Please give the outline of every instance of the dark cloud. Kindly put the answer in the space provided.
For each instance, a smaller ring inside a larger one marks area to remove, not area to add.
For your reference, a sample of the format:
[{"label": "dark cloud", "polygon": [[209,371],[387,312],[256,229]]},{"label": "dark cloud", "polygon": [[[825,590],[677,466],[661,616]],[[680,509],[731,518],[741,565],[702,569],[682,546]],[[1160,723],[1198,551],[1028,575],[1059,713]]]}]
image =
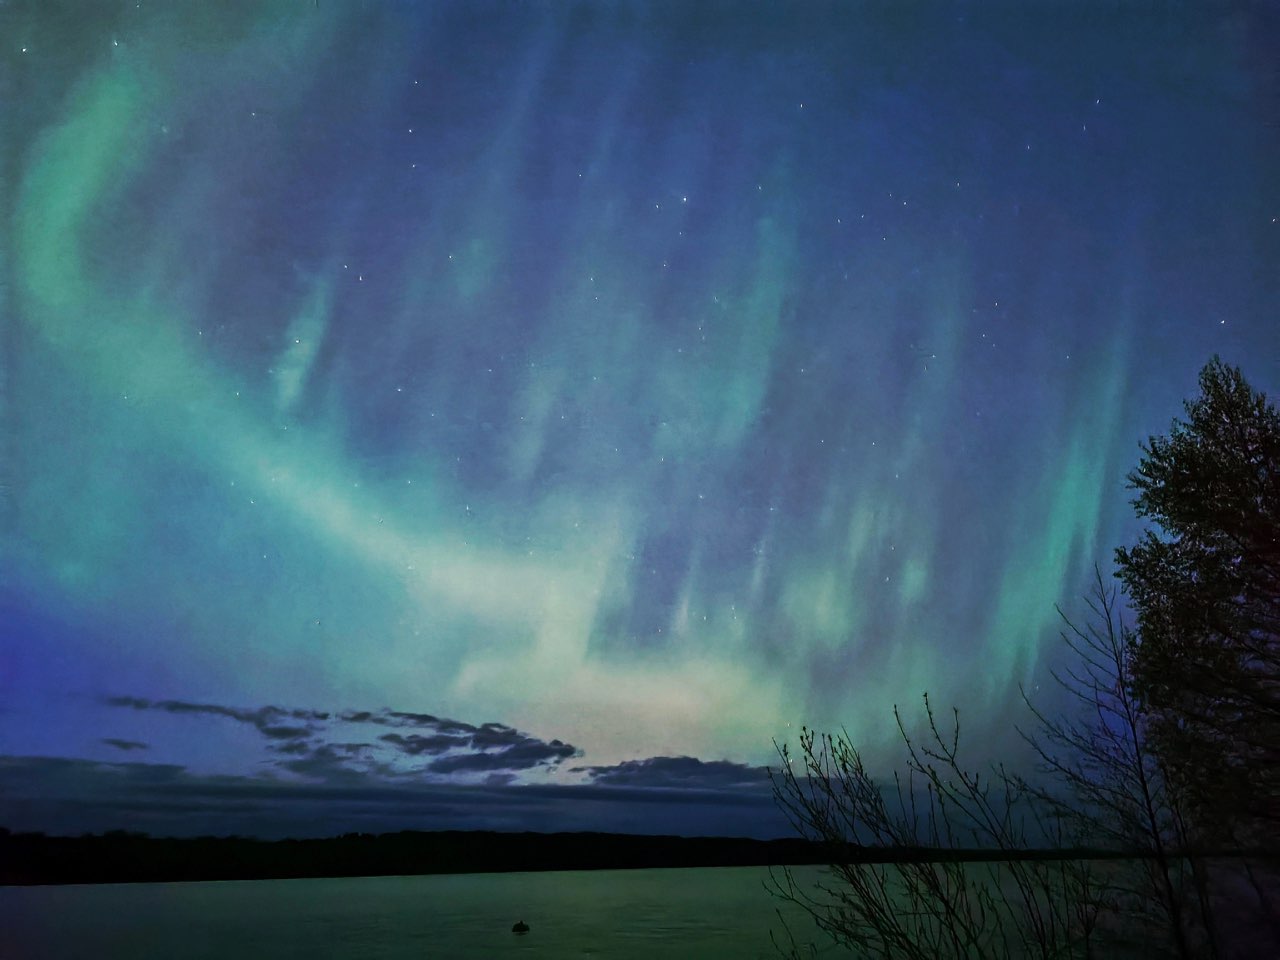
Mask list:
[{"label": "dark cloud", "polygon": [[288,752],[298,754],[296,759],[280,761],[275,764],[276,768],[316,780],[332,783],[365,783],[372,784],[389,781],[397,777],[397,772],[387,764],[373,761],[354,766],[350,761],[368,748],[369,744],[304,744],[305,750]]},{"label": "dark cloud", "polygon": [[[457,721],[431,717],[429,721],[435,732],[429,734],[411,734],[389,733],[380,736],[379,740],[393,747],[404,755],[414,757],[434,757],[425,769],[428,773],[443,775],[462,773],[487,773],[491,777],[504,771],[513,774],[540,766],[555,765],[581,753],[578,749],[557,739],[546,741],[523,733],[507,725],[490,722],[477,727]],[[427,725],[428,714],[412,714],[415,725]]]},{"label": "dark cloud", "polygon": [[474,726],[458,721],[438,717],[431,714],[384,709],[378,711],[358,710],[345,711],[337,715],[338,720],[353,723],[369,723],[400,728],[428,727],[444,732],[463,733],[470,733],[476,730]]},{"label": "dark cloud", "polygon": [[431,726],[439,725],[442,722],[436,717],[429,714],[398,711],[385,711],[387,717],[404,722],[406,725]]},{"label": "dark cloud", "polygon": [[[249,710],[221,705],[172,700],[155,701],[133,696],[115,696],[104,698],[108,705],[143,710],[155,710],[173,714],[207,715],[224,717],[252,725],[267,737],[275,739],[293,739],[313,733],[313,724],[326,722],[330,717],[330,713],[322,711],[280,708],[275,706],[266,706],[253,710]],[[301,727],[280,725],[283,720],[302,720],[308,725]]]},{"label": "dark cloud", "polygon": [[[409,775],[487,774],[490,778],[515,775],[538,767],[553,766],[581,753],[574,747],[559,740],[546,741],[493,721],[478,726],[425,713],[390,710],[353,710],[334,712],[266,706],[256,709],[174,700],[153,700],[131,696],[108,697],[106,703],[118,707],[175,714],[223,717],[252,726],[269,741],[267,750],[282,757],[273,764],[279,770],[324,781],[336,781],[371,775],[386,779],[397,779]],[[389,732],[378,737],[378,746],[392,753],[390,758],[378,759],[375,744],[339,744],[329,740],[334,723],[403,728],[421,732]],[[411,770],[387,761],[396,757],[429,759],[427,767]]]},{"label": "dark cloud", "polygon": [[100,742],[114,747],[123,751],[129,751],[149,749],[149,745],[140,741],[119,739],[117,738],[102,738]]},{"label": "dark cloud", "polygon": [[521,735],[511,727],[496,723],[485,723],[472,735],[471,742],[474,747],[478,749],[499,748],[506,747],[522,739]]},{"label": "dark cloud", "polygon": [[445,774],[464,772],[521,771],[544,765],[553,765],[578,754],[577,749],[558,740],[544,742],[511,730],[506,745],[498,749],[487,749],[476,752],[448,754],[433,760],[428,768],[431,772]]},{"label": "dark cloud", "polygon": [[573,767],[574,772],[587,772],[595,784],[618,786],[689,789],[694,788],[724,789],[737,787],[770,790],[768,768],[725,761],[704,761],[688,756],[678,756],[626,761],[610,766]]},{"label": "dark cloud", "polygon": [[288,740],[295,740],[308,737],[312,733],[312,729],[307,727],[273,726],[262,726],[258,729],[263,735],[271,739]]},{"label": "dark cloud", "polygon": [[404,753],[413,756],[442,753],[454,748],[466,746],[469,742],[468,738],[441,734],[426,736],[414,734],[404,735],[390,732],[379,737],[380,740],[391,744]]},{"label": "dark cloud", "polygon": [[511,727],[497,723],[486,723],[477,728],[455,722],[450,725],[449,732],[430,735],[388,733],[378,738],[392,745],[405,754],[412,756],[430,755],[436,757],[427,768],[430,772],[441,774],[527,770],[542,765],[557,764],[580,753],[576,748],[557,739],[546,741],[526,735]]},{"label": "dark cloud", "polygon": [[158,835],[240,834],[267,837],[332,835],[355,830],[378,832],[404,829],[589,830],[696,835],[786,836],[790,829],[769,796],[741,790],[666,790],[598,785],[513,785],[508,772],[493,772],[482,784],[462,785],[402,777],[393,781],[342,766],[342,754],[363,751],[369,744],[322,745],[311,754],[310,779],[303,781],[273,776],[201,776],[176,765],[37,757],[0,756],[0,823],[13,829],[70,834],[119,828],[138,829]]}]

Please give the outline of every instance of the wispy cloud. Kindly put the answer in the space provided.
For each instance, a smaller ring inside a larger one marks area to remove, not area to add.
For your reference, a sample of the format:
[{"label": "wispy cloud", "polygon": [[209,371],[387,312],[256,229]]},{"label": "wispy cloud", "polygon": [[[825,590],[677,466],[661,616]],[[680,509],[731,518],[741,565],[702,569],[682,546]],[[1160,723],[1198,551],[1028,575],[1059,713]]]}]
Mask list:
[{"label": "wispy cloud", "polygon": [[415,734],[388,733],[380,736],[379,739],[394,746],[407,755],[416,756],[424,754],[434,755],[467,744],[466,738],[451,735],[437,734],[426,736]]},{"label": "wispy cloud", "polygon": [[520,771],[544,765],[554,765],[578,754],[576,748],[557,739],[545,741],[529,736],[504,724],[486,723],[479,728],[453,722],[447,731],[429,735],[388,733],[378,738],[410,756],[429,755],[435,757],[427,769],[437,773]]},{"label": "wispy cloud", "polygon": [[[137,710],[152,710],[175,714],[220,716],[252,725],[266,736],[275,739],[294,739],[308,735],[315,729],[314,724],[329,720],[331,715],[327,712],[311,710],[287,709],[274,706],[266,706],[253,710],[249,710],[220,705],[173,700],[153,700],[132,696],[114,696],[105,698],[104,702],[111,706],[131,708]],[[287,720],[305,721],[302,726],[289,726],[281,723]]]},{"label": "wispy cloud", "polygon": [[144,750],[149,748],[148,744],[140,741],[120,739],[118,738],[101,738],[100,742],[124,751]]},{"label": "wispy cloud", "polygon": [[472,753],[452,753],[439,757],[431,762],[429,769],[437,773],[521,771],[540,766],[558,764],[577,753],[577,749],[558,740],[545,742],[510,731],[514,739],[496,749],[485,748]]},{"label": "wispy cloud", "polygon": [[372,748],[370,744],[360,743],[324,743],[317,745],[302,743],[290,743],[278,751],[294,758],[279,761],[274,765],[280,769],[315,780],[328,782],[387,781],[397,778],[397,771],[389,765],[369,758],[368,753]]},{"label": "wispy cloud", "polygon": [[769,791],[771,787],[767,768],[737,763],[725,760],[703,761],[690,756],[661,757],[624,761],[615,765],[574,767],[573,772],[587,772],[593,783],[612,786],[694,789],[715,789],[742,788]]},{"label": "wispy cloud", "polygon": [[[392,779],[411,775],[444,776],[485,774],[490,779],[556,766],[582,752],[559,739],[544,740],[501,723],[489,722],[477,725],[424,713],[388,709],[328,711],[267,706],[251,709],[226,705],[175,700],[155,700],[133,696],[105,697],[107,705],[141,711],[155,711],[168,714],[222,718],[251,726],[266,739],[266,750],[281,757],[273,762],[277,768],[296,775],[329,780],[347,780],[354,776],[372,776]],[[352,742],[351,727],[394,727],[394,732],[380,734],[371,742]]]}]

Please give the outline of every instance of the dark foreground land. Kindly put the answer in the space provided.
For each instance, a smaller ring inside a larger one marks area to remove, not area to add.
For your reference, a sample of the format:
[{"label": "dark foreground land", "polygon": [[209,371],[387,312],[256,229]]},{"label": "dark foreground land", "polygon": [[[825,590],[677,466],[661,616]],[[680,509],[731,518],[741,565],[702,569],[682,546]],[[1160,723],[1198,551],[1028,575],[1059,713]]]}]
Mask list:
[{"label": "dark foreground land", "polygon": [[[270,841],[239,837],[157,838],[121,831],[74,837],[50,836],[37,833],[13,834],[0,828],[0,885],[14,885],[294,878],[556,870],[824,864],[844,861],[885,862],[993,859],[993,852],[920,849],[833,849],[827,845],[798,839],[757,840],[741,838],[656,836],[592,833],[403,832],[377,835],[349,834],[332,838]],[[1116,854],[1080,850],[1007,852],[995,856],[1000,859],[1108,858]]]}]

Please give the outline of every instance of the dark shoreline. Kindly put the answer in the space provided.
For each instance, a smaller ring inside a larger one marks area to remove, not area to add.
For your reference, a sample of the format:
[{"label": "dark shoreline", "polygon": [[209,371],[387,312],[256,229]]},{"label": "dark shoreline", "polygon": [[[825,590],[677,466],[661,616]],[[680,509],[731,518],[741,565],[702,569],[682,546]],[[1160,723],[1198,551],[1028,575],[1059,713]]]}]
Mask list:
[{"label": "dark shoreline", "polygon": [[979,861],[1129,858],[1131,853],[1085,849],[1016,851],[862,848],[835,849],[826,845],[797,839],[760,840],[743,838],[658,836],[594,833],[504,833],[481,831],[404,832],[384,834],[348,834],[333,838],[265,840],[241,837],[160,838],[122,831],[74,837],[0,832],[0,885],[27,885],[307,878],[529,871],[751,866],[822,865],[839,862]]},{"label": "dark shoreline", "polygon": [[0,835],[0,885],[22,885],[256,879],[680,867],[753,866],[828,862],[822,846],[795,839],[763,840],[712,837],[700,838],[594,833],[505,833],[485,831],[402,832],[382,834],[350,834],[329,838],[266,840],[242,837],[161,838],[117,831],[102,835],[62,837],[33,834]]}]

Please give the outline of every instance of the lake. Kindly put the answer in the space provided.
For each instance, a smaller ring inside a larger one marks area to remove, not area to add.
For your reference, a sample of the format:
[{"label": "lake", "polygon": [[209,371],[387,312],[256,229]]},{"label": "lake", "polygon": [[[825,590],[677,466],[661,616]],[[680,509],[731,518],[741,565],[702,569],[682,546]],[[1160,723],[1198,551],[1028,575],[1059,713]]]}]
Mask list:
[{"label": "lake", "polygon": [[[145,884],[0,887],[0,957],[90,960],[234,958],[351,958],[355,960],[390,960],[394,958],[621,958],[688,957],[745,960],[776,957],[769,930],[781,928],[775,911],[780,903],[765,890],[767,867],[555,872]],[[813,936],[792,907],[787,915],[793,930]],[[512,934],[511,925],[522,918],[532,928],[526,936]],[[821,868],[807,867],[793,871],[805,880],[816,876]],[[819,956],[849,956],[829,947]]]}]

